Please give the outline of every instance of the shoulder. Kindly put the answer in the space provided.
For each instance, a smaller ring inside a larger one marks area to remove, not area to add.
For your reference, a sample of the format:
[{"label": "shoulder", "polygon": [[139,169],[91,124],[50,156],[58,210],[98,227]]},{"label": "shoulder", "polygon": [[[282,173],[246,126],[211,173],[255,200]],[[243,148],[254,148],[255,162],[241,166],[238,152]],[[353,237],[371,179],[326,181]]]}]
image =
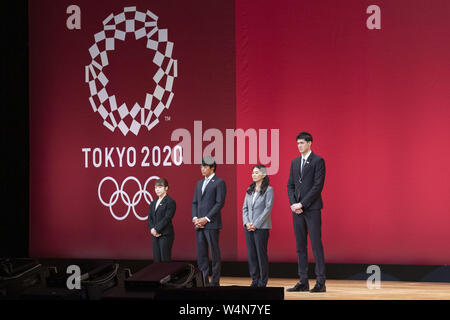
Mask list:
[{"label": "shoulder", "polygon": [[176,203],[174,199],[168,195],[167,194],[167,199],[168,203],[172,203],[175,204]]},{"label": "shoulder", "polygon": [[225,184],[225,181],[219,177],[216,176],[212,179],[217,180],[215,181],[219,184],[223,184],[221,183]]},{"label": "shoulder", "polygon": [[269,195],[273,195],[274,193],[274,189],[270,186],[269,185],[266,191],[266,194]]},{"label": "shoulder", "polygon": [[322,162],[324,162],[324,159],[320,156],[314,153],[311,153],[311,161]]},{"label": "shoulder", "polygon": [[291,162],[291,166],[295,165],[296,163],[300,161],[301,157],[301,156],[294,158]]}]

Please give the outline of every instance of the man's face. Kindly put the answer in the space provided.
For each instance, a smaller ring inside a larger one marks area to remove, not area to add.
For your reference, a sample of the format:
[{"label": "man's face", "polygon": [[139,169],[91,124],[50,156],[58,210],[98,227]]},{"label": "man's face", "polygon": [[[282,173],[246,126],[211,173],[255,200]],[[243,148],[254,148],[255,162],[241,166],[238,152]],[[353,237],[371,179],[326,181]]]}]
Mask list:
[{"label": "man's face", "polygon": [[300,153],[303,154],[308,153],[310,151],[311,147],[311,141],[307,142],[306,140],[302,139],[298,139],[297,142],[298,148]]},{"label": "man's face", "polygon": [[201,171],[203,176],[208,177],[215,171],[210,167],[208,166],[205,166],[201,165]]}]

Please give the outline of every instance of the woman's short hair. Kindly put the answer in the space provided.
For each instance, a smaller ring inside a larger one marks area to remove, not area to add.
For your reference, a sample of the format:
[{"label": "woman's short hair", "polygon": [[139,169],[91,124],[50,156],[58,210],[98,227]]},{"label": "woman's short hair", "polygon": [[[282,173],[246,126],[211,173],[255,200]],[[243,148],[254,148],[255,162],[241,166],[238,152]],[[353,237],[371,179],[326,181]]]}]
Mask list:
[{"label": "woman's short hair", "polygon": [[163,178],[160,178],[155,181],[155,188],[156,186],[169,187],[169,185],[167,179]]}]

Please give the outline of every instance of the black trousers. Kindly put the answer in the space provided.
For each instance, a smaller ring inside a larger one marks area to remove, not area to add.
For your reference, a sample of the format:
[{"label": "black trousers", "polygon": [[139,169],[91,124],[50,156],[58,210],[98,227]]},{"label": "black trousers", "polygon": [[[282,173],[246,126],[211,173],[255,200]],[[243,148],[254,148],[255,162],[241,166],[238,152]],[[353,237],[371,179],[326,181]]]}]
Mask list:
[{"label": "black trousers", "polygon": [[159,237],[156,237],[152,236],[153,259],[154,263],[171,261],[171,253],[174,240],[174,235],[163,235]]},{"label": "black trousers", "polygon": [[[220,285],[221,259],[219,244],[219,229],[197,229],[196,233],[197,255],[197,260],[198,268],[202,271],[206,284],[210,283],[216,286]],[[208,280],[209,274],[209,259],[208,248],[210,249],[212,258],[212,274],[211,281]]]},{"label": "black trousers", "polygon": [[301,283],[306,283],[308,280],[308,268],[307,245],[307,237],[309,233],[313,253],[315,260],[315,267],[316,281],[321,284],[325,284],[325,269],[324,252],[321,237],[321,210],[307,210],[300,214],[293,213],[293,224],[297,250],[298,260],[298,272]]},{"label": "black trousers", "polygon": [[253,282],[259,287],[265,287],[267,284],[269,276],[269,264],[268,259],[267,248],[269,236],[269,229],[258,229],[254,231],[249,231],[245,228],[245,236],[247,245],[248,253],[248,258],[249,272]]}]

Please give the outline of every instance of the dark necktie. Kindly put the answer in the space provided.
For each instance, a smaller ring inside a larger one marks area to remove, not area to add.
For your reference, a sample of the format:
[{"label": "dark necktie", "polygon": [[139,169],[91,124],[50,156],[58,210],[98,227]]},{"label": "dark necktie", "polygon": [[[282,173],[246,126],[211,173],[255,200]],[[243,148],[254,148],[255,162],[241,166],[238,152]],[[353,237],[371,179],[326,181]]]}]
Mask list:
[{"label": "dark necktie", "polygon": [[300,174],[301,172],[301,177],[302,175],[302,174],[306,160],[307,159],[302,158],[301,170]]}]

